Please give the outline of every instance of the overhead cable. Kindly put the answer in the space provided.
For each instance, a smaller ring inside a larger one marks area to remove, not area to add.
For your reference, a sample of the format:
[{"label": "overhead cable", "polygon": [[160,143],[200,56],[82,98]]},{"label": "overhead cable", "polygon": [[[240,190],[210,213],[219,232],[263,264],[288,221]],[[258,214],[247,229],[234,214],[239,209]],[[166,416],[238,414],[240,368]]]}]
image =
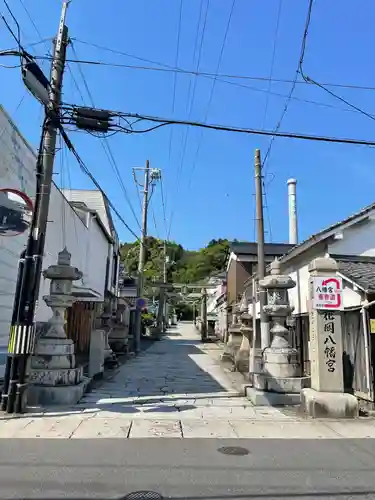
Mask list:
[{"label": "overhead cable", "polygon": [[[294,92],[296,85],[299,73],[299,63],[298,63],[289,93],[285,102],[283,110],[274,130],[277,132],[279,131],[288,110],[292,96]],[[308,28],[309,24],[309,11],[308,11],[301,43],[300,57],[299,60],[300,62],[301,54],[303,53],[306,41]],[[267,150],[262,163],[263,170],[270,155],[272,148],[276,135],[274,135],[271,139]],[[265,175],[265,170],[262,174]]]},{"label": "overhead cable", "polygon": [[[194,61],[197,52],[196,70],[198,71],[200,66],[201,58],[207,23],[210,0],[207,0],[201,36],[200,38],[199,49],[198,48],[199,30],[203,12],[203,0],[201,0],[199,16],[196,31],[193,58]],[[182,153],[181,158],[177,172],[176,185],[176,198],[178,198],[182,171],[187,149],[187,145],[190,131],[188,127],[182,140]],[[192,79],[189,80],[188,95],[187,103],[188,109],[188,118],[190,119],[192,113],[195,97],[197,82],[197,78],[195,77],[192,84]],[[169,226],[167,236],[167,240],[169,240],[171,232],[175,208],[176,207],[172,206],[169,219]]]},{"label": "overhead cable", "polygon": [[158,123],[158,125],[142,130],[125,130],[129,133],[141,133],[148,132],[167,125],[186,125],[205,128],[213,130],[218,130],[244,134],[255,135],[273,136],[298,139],[321,142],[336,143],[358,145],[375,146],[375,141],[371,141],[351,138],[346,138],[305,134],[294,132],[279,132],[250,128],[246,128],[223,125],[198,122],[185,120],[179,120],[162,118],[148,115],[142,115],[134,113],[112,112],[112,116],[131,118],[138,120],[143,120]]},{"label": "overhead cable", "polygon": [[311,22],[311,17],[313,4],[313,0],[309,0],[308,14],[306,28],[306,35],[302,49],[299,64],[299,71],[304,81],[309,84],[312,84],[320,88],[333,97],[337,99],[348,106],[352,109],[358,112],[371,119],[371,120],[375,120],[374,116],[361,108],[353,104],[347,100],[336,94],[327,88],[327,84],[323,84],[318,82],[310,77],[305,75],[303,67],[306,48],[307,33]]},{"label": "overhead cable", "polygon": [[[110,146],[106,137],[102,137],[104,142],[101,142],[101,146],[114,172],[122,190],[125,198],[129,207],[138,226],[140,229],[140,224],[130,199],[118,166],[112,150]],[[92,106],[95,107],[93,96],[90,90],[85,76],[81,67],[82,66],[78,66],[82,80],[84,84],[85,88],[90,100]],[[72,50],[75,56],[76,56],[75,48],[72,42]]]},{"label": "overhead cable", "polygon": [[[278,39],[281,15],[283,0],[278,0],[278,7],[276,19],[275,30],[272,53],[271,62],[270,75],[270,79],[268,83],[268,87],[266,95],[266,100],[264,112],[263,119],[262,129],[264,130],[266,125],[269,105],[269,100],[271,93],[272,80],[273,76],[275,62],[276,56],[276,51]],[[267,218],[269,229],[269,241],[272,242],[272,231],[270,211],[267,198],[267,188],[262,174],[262,181],[264,196],[265,203],[264,205],[266,210]],[[255,212],[254,221],[256,217],[256,203],[254,203],[254,214]]]},{"label": "overhead cable", "polygon": [[65,143],[70,151],[75,157],[82,171],[88,176],[95,186],[103,195],[108,202],[109,205],[118,218],[126,228],[136,239],[138,242],[139,238],[138,235],[131,229],[112,202],[100,185],[94,176],[88,168],[78,153],[62,126],[60,125],[59,129],[62,137],[64,139]]},{"label": "overhead cable", "polygon": [[[129,65],[118,63],[111,63],[103,61],[87,60],[68,60],[68,62],[74,62],[78,63],[118,67],[123,67],[133,69],[142,69],[152,71],[174,72],[206,77],[215,77],[214,73],[199,71],[189,70],[178,67],[174,67],[170,65],[122,51],[103,46],[98,44],[87,42],[77,38],[73,38],[76,42],[106,51],[127,57],[132,58],[160,66],[162,68]],[[262,81],[267,82],[271,81],[274,83],[293,83],[293,79],[272,78],[265,76],[235,75],[237,74],[220,74],[216,77],[219,79],[226,78],[244,80]],[[375,90],[375,86],[367,86],[355,84],[343,83],[334,83],[330,82],[321,84],[327,87],[333,87],[350,89],[355,90],[366,90],[371,91]],[[305,85],[309,82],[302,80],[297,80],[296,85]]]}]

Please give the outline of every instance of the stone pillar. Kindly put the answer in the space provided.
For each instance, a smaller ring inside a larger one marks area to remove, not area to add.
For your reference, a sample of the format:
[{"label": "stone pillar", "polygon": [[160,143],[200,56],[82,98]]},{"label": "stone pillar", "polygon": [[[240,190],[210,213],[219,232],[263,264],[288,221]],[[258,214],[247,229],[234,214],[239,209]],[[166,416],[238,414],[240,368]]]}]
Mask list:
[{"label": "stone pillar", "polygon": [[358,416],[358,403],[356,397],[350,394],[344,393],[342,331],[342,281],[336,277],[338,268],[336,261],[330,258],[317,258],[310,263],[309,268],[310,275],[309,286],[310,311],[309,309],[310,341],[309,350],[311,369],[311,388],[303,390],[301,394],[301,408],[313,417],[346,418],[353,418]]},{"label": "stone pillar", "polygon": [[289,343],[289,332],[285,326],[286,320],[293,310],[289,303],[288,289],[293,288],[296,283],[287,275],[281,274],[279,261],[275,260],[271,265],[270,275],[265,278],[258,284],[267,290],[267,304],[264,308],[272,323],[270,331],[271,335],[271,345],[263,350],[263,373],[254,373],[253,380],[253,389],[248,389],[247,394],[255,405],[296,405],[300,404],[302,388],[309,384],[309,377],[300,377],[300,370],[298,362],[298,353]]},{"label": "stone pillar", "polygon": [[73,340],[67,338],[65,330],[65,316],[67,308],[73,304],[75,299],[71,294],[72,282],[81,278],[82,274],[78,269],[70,265],[71,256],[65,247],[58,255],[57,265],[53,265],[43,272],[43,276],[51,280],[50,287],[50,295],[42,297],[52,310],[52,316],[46,325],[36,343],[31,363],[31,371],[29,379],[31,384],[28,390],[27,401],[29,406],[68,405],[77,403],[82,396],[89,380],[83,376],[83,367],[76,367],[75,354],[75,346]]},{"label": "stone pillar", "polygon": [[112,313],[112,306],[110,300],[106,299],[104,304],[104,308],[103,312],[100,317],[101,323],[101,328],[104,332],[105,337],[105,341],[104,358],[105,364],[117,364],[116,356],[112,350],[109,341],[109,337],[111,332],[113,328]]},{"label": "stone pillar", "polygon": [[240,348],[242,341],[241,325],[239,319],[240,313],[238,304],[232,305],[232,313],[231,324],[228,329],[228,340],[225,345],[223,354],[221,356],[222,361],[230,361],[234,363],[234,369],[235,367],[235,357],[237,352]]},{"label": "stone pillar", "polygon": [[240,320],[241,322],[240,327],[240,331],[242,335],[242,341],[240,345],[239,349],[235,355],[235,364],[236,370],[246,375],[249,371],[250,346],[250,342],[252,342],[252,336],[253,332],[252,325],[252,316],[248,314],[248,306],[246,309],[241,312]]},{"label": "stone pillar", "polygon": [[128,348],[129,321],[129,310],[125,304],[118,304],[115,318],[113,322],[113,327],[109,335],[109,342],[110,346],[115,353],[123,353],[127,352]]}]

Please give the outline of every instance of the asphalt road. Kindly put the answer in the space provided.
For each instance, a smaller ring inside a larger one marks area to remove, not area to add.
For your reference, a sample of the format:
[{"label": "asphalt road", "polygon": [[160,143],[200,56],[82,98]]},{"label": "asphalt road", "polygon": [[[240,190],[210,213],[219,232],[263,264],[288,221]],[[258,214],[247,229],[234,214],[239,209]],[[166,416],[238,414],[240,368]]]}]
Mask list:
[{"label": "asphalt road", "polygon": [[[198,500],[261,499],[373,499],[375,495],[375,476],[374,472],[375,440],[276,440],[154,439],[116,440],[106,439],[84,440],[11,440],[3,439],[0,448],[0,499],[63,498],[67,499],[80,498],[123,499],[131,492],[142,490],[158,492],[164,498]],[[242,456],[224,455],[217,450],[223,446],[242,446],[250,453]],[[139,496],[131,497],[137,500],[157,500],[157,496]]]}]

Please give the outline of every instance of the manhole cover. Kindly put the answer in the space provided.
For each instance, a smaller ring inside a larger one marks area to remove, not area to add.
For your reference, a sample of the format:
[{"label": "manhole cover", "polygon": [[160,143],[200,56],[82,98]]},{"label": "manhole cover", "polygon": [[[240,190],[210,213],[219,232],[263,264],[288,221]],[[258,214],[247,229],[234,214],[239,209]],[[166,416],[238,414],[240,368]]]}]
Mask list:
[{"label": "manhole cover", "polygon": [[163,500],[163,497],[159,493],[151,491],[136,491],[138,492],[134,492],[130,493],[124,497],[124,500]]},{"label": "manhole cover", "polygon": [[218,449],[219,452],[226,455],[231,455],[242,456],[247,455],[250,453],[248,449],[242,447],[232,446],[225,446],[227,447],[222,447]]}]

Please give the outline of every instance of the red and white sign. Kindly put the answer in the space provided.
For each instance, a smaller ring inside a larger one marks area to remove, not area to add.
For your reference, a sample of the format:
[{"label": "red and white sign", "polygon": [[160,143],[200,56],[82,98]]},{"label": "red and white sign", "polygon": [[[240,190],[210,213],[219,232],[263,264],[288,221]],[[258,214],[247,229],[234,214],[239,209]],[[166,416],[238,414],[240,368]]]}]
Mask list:
[{"label": "red and white sign", "polygon": [[313,277],[313,306],[315,309],[332,310],[343,310],[343,299],[342,294],[343,290],[342,279],[335,276],[330,277]]}]

